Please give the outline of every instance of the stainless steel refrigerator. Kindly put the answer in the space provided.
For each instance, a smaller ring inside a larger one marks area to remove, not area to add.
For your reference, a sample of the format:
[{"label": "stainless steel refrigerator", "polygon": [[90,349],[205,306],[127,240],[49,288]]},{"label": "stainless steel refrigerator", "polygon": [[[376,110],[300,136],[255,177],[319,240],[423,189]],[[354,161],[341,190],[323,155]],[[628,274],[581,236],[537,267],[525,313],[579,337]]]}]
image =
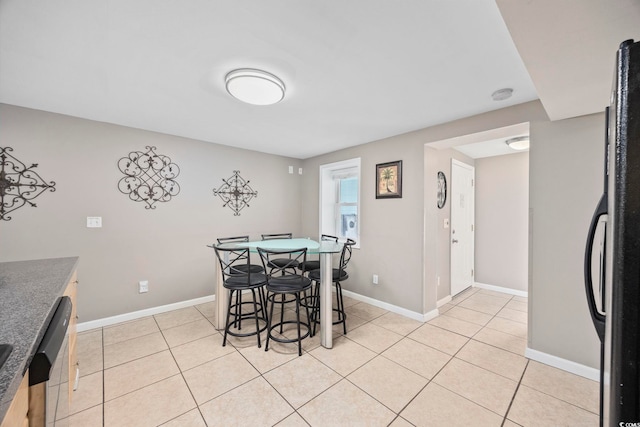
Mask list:
[{"label": "stainless steel refrigerator", "polygon": [[621,44],[617,54],[611,101],[606,114],[605,158],[604,171],[604,190],[593,217],[588,235],[585,257],[585,284],[588,303],[594,325],[601,341],[601,387],[600,420],[601,426],[640,426],[640,205],[640,43],[627,40]]}]

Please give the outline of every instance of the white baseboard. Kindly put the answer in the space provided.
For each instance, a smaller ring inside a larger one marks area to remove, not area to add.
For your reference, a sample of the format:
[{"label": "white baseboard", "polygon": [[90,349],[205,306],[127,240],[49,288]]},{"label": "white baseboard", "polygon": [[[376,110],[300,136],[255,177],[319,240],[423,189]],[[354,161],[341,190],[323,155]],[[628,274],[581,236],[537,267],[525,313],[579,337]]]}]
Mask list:
[{"label": "white baseboard", "polygon": [[368,297],[343,289],[342,290],[344,296],[360,301],[365,302],[369,304],[389,311],[418,321],[425,322],[437,316],[438,312],[437,309],[425,314],[416,312],[384,302]]},{"label": "white baseboard", "polygon": [[451,295],[449,295],[437,301],[437,306],[438,308],[452,301],[452,299]]},{"label": "white baseboard", "polygon": [[[89,330],[112,325],[174,310],[188,307],[208,302],[215,301],[215,295],[203,297],[137,311],[81,323],[77,325],[78,333]],[[438,316],[440,312],[436,309],[424,314],[416,312],[384,302],[343,289],[343,295],[353,299],[367,303],[421,322],[426,322]]]},{"label": "white baseboard", "polygon": [[492,285],[476,282],[472,286],[480,288],[494,291],[513,295],[528,298],[528,292],[526,291],[517,290],[509,288]]},{"label": "white baseboard", "polygon": [[599,382],[600,380],[600,370],[595,368],[590,367],[565,359],[532,349],[527,347],[525,351],[525,357],[562,370]]},{"label": "white baseboard", "polygon": [[78,323],[76,331],[81,332],[102,327],[108,326],[119,323],[133,320],[178,309],[215,301],[215,295],[203,297],[179,302],[137,311],[86,322]]},{"label": "white baseboard", "polygon": [[434,309],[429,312],[424,314],[422,317],[422,321],[425,322],[426,322],[439,316],[440,314],[438,309]]}]

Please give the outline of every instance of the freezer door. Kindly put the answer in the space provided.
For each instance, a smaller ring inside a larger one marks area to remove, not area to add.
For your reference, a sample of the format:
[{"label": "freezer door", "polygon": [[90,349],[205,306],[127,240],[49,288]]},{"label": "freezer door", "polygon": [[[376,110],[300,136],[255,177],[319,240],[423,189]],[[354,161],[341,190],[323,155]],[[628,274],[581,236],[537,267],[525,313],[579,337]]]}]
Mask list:
[{"label": "freezer door", "polygon": [[622,44],[618,52],[615,98],[615,121],[611,124],[615,132],[610,153],[609,202],[609,224],[608,228],[605,290],[607,319],[605,331],[605,389],[610,392],[604,394],[605,402],[605,425],[615,425],[640,423],[640,262],[640,44],[627,41]]}]

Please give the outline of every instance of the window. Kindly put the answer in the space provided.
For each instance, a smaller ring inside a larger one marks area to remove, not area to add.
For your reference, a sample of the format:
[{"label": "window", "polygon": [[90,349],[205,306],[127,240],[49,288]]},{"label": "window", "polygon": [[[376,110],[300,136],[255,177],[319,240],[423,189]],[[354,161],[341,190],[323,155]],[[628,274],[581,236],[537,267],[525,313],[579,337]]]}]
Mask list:
[{"label": "window", "polygon": [[356,241],[355,247],[359,247],[360,239],[360,158],[320,166],[320,233],[338,236],[344,239],[350,238]]}]

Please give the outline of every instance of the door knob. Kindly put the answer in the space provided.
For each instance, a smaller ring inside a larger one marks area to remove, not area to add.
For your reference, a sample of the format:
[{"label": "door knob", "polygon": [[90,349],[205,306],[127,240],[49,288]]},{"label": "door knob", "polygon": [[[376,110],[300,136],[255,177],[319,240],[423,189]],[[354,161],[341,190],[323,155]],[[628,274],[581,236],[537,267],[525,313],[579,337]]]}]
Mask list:
[{"label": "door knob", "polygon": [[452,243],[458,243],[458,240],[456,239],[452,239]]}]

